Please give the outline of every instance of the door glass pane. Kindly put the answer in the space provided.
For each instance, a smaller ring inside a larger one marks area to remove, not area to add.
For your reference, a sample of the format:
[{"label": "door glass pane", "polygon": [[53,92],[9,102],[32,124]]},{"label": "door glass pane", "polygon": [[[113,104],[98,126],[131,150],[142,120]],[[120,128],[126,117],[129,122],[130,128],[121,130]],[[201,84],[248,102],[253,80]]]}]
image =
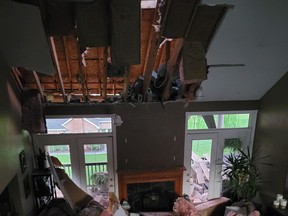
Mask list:
[{"label": "door glass pane", "polygon": [[87,191],[89,191],[89,193],[93,195],[94,199],[104,205],[108,205],[108,168],[108,161],[107,148],[107,144],[85,144],[84,147],[84,154],[86,179]]},{"label": "door glass pane", "polygon": [[223,114],[203,115],[190,115],[187,121],[187,128],[188,130],[209,129],[216,128],[220,129],[227,128],[248,128],[249,126],[250,118],[250,114],[239,114],[235,113],[237,114]]},{"label": "door glass pane", "polygon": [[57,157],[59,160],[63,165],[65,169],[65,171],[70,178],[72,178],[72,172],[71,163],[70,150],[69,145],[48,145],[50,146],[46,146],[46,150],[49,154],[49,155]]},{"label": "door glass pane", "polygon": [[[243,139],[241,138],[228,138],[224,140],[223,158],[223,162],[224,162],[222,166],[222,171],[224,171],[225,167],[226,167],[225,163],[226,161],[226,157],[232,154],[235,155],[236,155],[239,153],[238,149],[243,149]],[[227,195],[228,197],[229,191],[229,186],[227,177],[226,177],[222,175],[222,192],[223,196]],[[223,172],[221,173],[223,174]]]},{"label": "door glass pane", "polygon": [[[57,157],[64,167],[65,171],[70,178],[72,179],[72,170],[71,163],[70,150],[69,145],[49,145],[45,146],[46,150],[49,154],[51,156]],[[60,191],[58,187],[56,187],[56,191],[57,197],[63,197],[63,195],[61,191]]]},{"label": "door glass pane", "polygon": [[195,203],[199,203],[207,201],[208,199],[209,180],[210,164],[212,145],[212,139],[205,139],[201,140],[192,140],[192,144],[191,165],[192,170],[191,177],[191,182],[190,193]]}]

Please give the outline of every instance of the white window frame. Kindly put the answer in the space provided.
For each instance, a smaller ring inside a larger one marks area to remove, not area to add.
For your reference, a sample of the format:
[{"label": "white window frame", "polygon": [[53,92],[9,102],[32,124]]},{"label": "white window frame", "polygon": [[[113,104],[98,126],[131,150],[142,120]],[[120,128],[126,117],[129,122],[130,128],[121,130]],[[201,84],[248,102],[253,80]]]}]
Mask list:
[{"label": "white window frame", "polygon": [[[108,114],[106,115],[72,115],[68,117],[75,118],[111,118],[112,132],[98,133],[82,133],[60,134],[33,134],[34,153],[35,151],[36,155],[39,147],[44,147],[44,145],[53,145],[55,137],[59,137],[59,140],[63,139],[63,145],[67,145],[64,143],[68,140],[64,138],[67,136],[72,137],[71,142],[69,142],[69,146],[73,149],[71,153],[71,163],[78,163],[78,159],[74,160],[79,156],[74,155],[76,150],[79,146],[75,144],[75,138],[88,138],[92,137],[105,138],[112,138],[112,150],[113,164],[113,168],[114,186],[110,192],[114,192],[117,196],[119,195],[118,184],[118,178],[117,171],[118,167],[117,160],[117,148],[116,125],[114,121],[116,114]],[[78,185],[81,186],[81,182],[79,181],[80,177],[80,173],[72,173],[73,177]],[[67,118],[68,116],[59,115],[50,115],[45,118]],[[45,142],[43,144],[39,141],[45,139]]]},{"label": "white window frame", "polygon": [[[183,193],[189,194],[190,190],[190,184],[191,162],[191,136],[199,137],[209,135],[214,139],[217,138],[216,146],[226,137],[225,134],[229,134],[232,131],[248,131],[249,137],[250,138],[248,143],[249,149],[252,153],[253,145],[257,116],[258,110],[242,110],[240,111],[218,111],[212,112],[214,111],[204,112],[186,112],[185,123],[185,135],[184,158],[184,165],[186,169],[183,176],[183,189],[182,187]],[[219,128],[197,129],[188,129],[188,120],[191,115],[216,115],[218,114],[250,114],[249,122],[247,128]],[[211,181],[213,185],[208,186],[214,191],[217,191],[212,195],[209,196],[215,196],[215,193],[219,193],[215,185],[220,183]],[[223,149],[218,149],[213,146],[211,154],[216,154],[218,156]],[[211,164],[211,167],[216,169],[217,167],[216,161],[215,164]],[[216,156],[211,155],[211,158]]]}]

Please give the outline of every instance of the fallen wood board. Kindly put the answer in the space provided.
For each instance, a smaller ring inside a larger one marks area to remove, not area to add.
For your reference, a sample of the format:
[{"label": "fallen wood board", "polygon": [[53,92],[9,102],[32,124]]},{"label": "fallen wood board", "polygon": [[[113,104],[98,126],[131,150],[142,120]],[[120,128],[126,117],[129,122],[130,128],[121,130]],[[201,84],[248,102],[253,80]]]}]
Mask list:
[{"label": "fallen wood board", "polygon": [[205,180],[202,169],[200,168],[202,167],[196,166],[193,168],[196,173],[197,177],[197,183],[200,184],[204,184],[205,182]]}]

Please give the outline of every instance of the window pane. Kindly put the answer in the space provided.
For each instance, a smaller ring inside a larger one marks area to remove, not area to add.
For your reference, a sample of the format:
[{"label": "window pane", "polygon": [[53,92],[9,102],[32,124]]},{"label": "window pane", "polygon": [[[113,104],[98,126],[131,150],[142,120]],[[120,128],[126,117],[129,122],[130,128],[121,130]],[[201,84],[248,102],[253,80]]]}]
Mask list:
[{"label": "window pane", "polygon": [[249,125],[249,119],[250,115],[248,114],[225,114],[224,117],[224,127],[222,128],[247,128]]},{"label": "window pane", "polygon": [[203,115],[191,115],[188,120],[188,129],[192,130],[195,129],[208,129],[208,128],[202,116]]},{"label": "window pane", "polygon": [[[191,115],[188,120],[187,125],[187,129],[189,130],[206,129],[210,129],[215,127],[219,129],[230,128],[248,128],[249,126],[250,114],[215,114],[213,115],[214,119],[214,122],[213,119],[206,118],[207,124],[205,121],[202,115]],[[210,128],[207,126],[210,125]]]},{"label": "window pane", "polygon": [[61,118],[57,119],[46,119],[46,123],[48,132],[48,134],[50,134],[79,133],[108,133],[112,132],[112,127],[111,118]]}]

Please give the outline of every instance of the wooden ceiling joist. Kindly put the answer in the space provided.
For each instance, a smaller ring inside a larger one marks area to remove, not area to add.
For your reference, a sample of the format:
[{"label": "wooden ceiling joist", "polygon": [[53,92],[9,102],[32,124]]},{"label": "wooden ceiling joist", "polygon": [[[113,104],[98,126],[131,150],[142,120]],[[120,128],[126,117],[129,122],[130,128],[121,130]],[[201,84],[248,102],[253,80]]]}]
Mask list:
[{"label": "wooden ceiling joist", "polygon": [[197,0],[192,15],[190,19],[185,33],[184,38],[180,38],[175,40],[175,46],[172,53],[167,65],[167,79],[162,99],[162,101],[165,101],[169,99],[170,95],[171,84],[173,73],[173,68],[176,63],[181,50],[183,46],[184,40],[186,37],[191,28],[193,22],[196,15],[197,11],[198,10],[200,1],[198,0]]},{"label": "wooden ceiling joist", "polygon": [[67,71],[69,76],[70,84],[70,90],[73,91],[72,82],[72,78],[70,66],[69,55],[68,50],[67,46],[68,48],[67,40],[66,36],[63,36],[63,40],[64,48],[65,56]]},{"label": "wooden ceiling joist", "polygon": [[36,71],[33,71],[33,75],[35,79],[37,86],[38,89],[41,97],[42,101],[45,101],[45,95],[42,87],[41,84],[39,77]]},{"label": "wooden ceiling joist", "polygon": [[103,59],[103,98],[106,99],[107,97],[107,76],[108,64],[107,59],[108,61],[108,48],[106,47],[104,48]]},{"label": "wooden ceiling joist", "polygon": [[15,78],[17,85],[18,86],[20,91],[22,92],[24,91],[24,87],[20,79],[20,74],[21,74],[18,69],[17,67],[12,67],[11,70],[14,78]]},{"label": "wooden ceiling joist", "polygon": [[67,100],[67,99],[64,86],[62,77],[59,63],[58,59],[55,45],[53,37],[50,37],[50,41],[52,52],[53,55],[52,55],[56,65],[56,72],[58,76],[59,81],[61,88],[63,99],[63,100],[66,104]]},{"label": "wooden ceiling joist", "polygon": [[130,71],[130,67],[126,67],[128,68],[125,68],[124,83],[123,90],[122,95],[123,93],[123,97],[125,102],[127,101],[128,93],[129,81]]},{"label": "wooden ceiling joist", "polygon": [[183,38],[178,38],[180,39],[175,39],[175,43],[174,48],[167,65],[167,81],[164,90],[163,98],[162,100],[164,101],[168,99],[169,99],[170,95],[171,82],[173,74],[173,68],[177,61],[178,57],[183,45]]},{"label": "wooden ceiling joist", "polygon": [[[163,13],[165,14],[162,18],[161,16],[162,21],[161,26],[161,30],[156,28],[158,27],[152,27],[150,31],[150,37],[148,46],[148,50],[146,56],[144,68],[144,78],[142,90],[144,98],[144,101],[146,101],[146,93],[150,82],[154,64],[155,64],[155,61],[159,47],[161,43],[162,37],[162,29],[164,29],[165,23],[166,18],[168,13]],[[154,12],[153,25],[155,26],[159,26],[160,29],[160,24],[156,22],[160,19],[159,14],[160,16],[162,15],[158,13],[159,9],[160,0],[157,0],[156,8]],[[166,10],[169,10],[170,4],[171,6],[171,1],[168,1],[168,4]]]}]

